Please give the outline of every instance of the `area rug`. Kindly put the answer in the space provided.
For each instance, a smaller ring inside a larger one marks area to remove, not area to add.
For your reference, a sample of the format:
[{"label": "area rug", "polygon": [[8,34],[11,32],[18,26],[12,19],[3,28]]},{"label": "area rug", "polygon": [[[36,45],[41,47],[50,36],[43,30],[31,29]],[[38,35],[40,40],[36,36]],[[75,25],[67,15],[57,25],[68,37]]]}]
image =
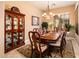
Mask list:
[{"label": "area rug", "polygon": [[[66,46],[63,52],[63,58],[75,58],[75,54],[74,54],[73,46],[72,46],[72,43],[71,40],[67,40]],[[17,50],[19,53],[23,54],[25,57],[30,58],[31,55],[31,46],[30,45],[27,45],[20,48]],[[60,52],[56,50],[56,51],[54,50],[54,51],[52,51],[52,53],[51,53],[52,57],[49,58],[61,58]],[[35,54],[33,54],[33,56],[34,58],[37,58],[35,57]],[[53,49],[52,49],[53,50]]]},{"label": "area rug", "polygon": [[[75,58],[75,56],[72,44],[71,40],[67,40],[66,42],[66,46],[63,52],[63,58]],[[61,58],[61,56],[60,52],[56,50],[55,52],[55,50],[51,53],[52,57],[57,58]]]}]

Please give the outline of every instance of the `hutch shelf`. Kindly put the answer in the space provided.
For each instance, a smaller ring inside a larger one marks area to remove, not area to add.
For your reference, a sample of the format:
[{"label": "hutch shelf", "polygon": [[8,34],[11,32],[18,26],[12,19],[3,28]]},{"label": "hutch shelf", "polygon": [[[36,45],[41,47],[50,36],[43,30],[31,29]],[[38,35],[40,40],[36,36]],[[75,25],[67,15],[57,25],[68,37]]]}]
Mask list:
[{"label": "hutch shelf", "polygon": [[5,43],[4,41],[5,49],[5,53],[16,48],[21,46],[25,44],[25,40],[24,42],[25,38],[25,15],[21,13],[13,12],[14,11],[5,10],[5,18],[4,22],[6,23],[4,23],[5,29],[4,28],[5,33],[4,31]]}]

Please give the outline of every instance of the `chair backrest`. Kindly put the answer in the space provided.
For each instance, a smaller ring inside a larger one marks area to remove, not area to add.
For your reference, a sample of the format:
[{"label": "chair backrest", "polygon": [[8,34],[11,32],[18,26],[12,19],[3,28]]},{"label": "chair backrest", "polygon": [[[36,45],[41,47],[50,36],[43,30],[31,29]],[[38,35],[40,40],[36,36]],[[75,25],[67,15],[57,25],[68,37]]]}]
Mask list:
[{"label": "chair backrest", "polygon": [[35,28],[32,30],[37,32],[38,28]]},{"label": "chair backrest", "polygon": [[[29,34],[29,39],[31,44],[31,48],[36,50],[40,52],[41,52],[40,40],[40,36],[38,32],[34,31],[29,31],[28,36]],[[38,40],[36,36],[36,35],[38,35]]]},{"label": "chair backrest", "polygon": [[66,38],[66,33],[64,32],[63,31],[61,43],[61,47],[63,50],[66,44],[66,41],[65,36]]},{"label": "chair backrest", "polygon": [[42,35],[44,31],[40,28],[35,28],[32,30],[37,32],[41,35]]},{"label": "chair backrest", "polygon": [[54,27],[54,31],[57,32],[58,32],[59,28],[58,30],[58,27]]}]

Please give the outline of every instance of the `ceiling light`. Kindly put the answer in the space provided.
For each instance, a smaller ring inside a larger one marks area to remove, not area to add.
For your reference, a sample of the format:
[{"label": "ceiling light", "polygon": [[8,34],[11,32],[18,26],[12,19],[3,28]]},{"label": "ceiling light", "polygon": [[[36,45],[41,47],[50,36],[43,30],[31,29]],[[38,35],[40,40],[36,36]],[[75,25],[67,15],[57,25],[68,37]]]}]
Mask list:
[{"label": "ceiling light", "polygon": [[[50,19],[53,15],[53,13],[49,10],[51,9],[49,4],[49,0],[48,3],[48,5],[46,10],[47,11],[43,13],[42,16],[46,18],[46,19]],[[53,2],[52,7],[55,6],[55,2],[54,4]]]},{"label": "ceiling light", "polygon": [[48,14],[53,15],[53,13],[51,12]]}]

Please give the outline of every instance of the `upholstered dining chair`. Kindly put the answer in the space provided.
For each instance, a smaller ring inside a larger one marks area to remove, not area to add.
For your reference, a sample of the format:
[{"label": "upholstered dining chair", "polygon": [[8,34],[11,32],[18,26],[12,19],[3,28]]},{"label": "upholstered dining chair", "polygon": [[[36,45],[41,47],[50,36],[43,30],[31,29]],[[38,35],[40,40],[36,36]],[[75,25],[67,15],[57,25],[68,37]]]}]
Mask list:
[{"label": "upholstered dining chair", "polygon": [[45,31],[40,28],[34,28],[33,31],[35,31],[39,33],[41,35],[44,33],[44,32]]},{"label": "upholstered dining chair", "polygon": [[[40,41],[40,36],[38,32],[34,31],[29,31],[28,36],[29,34],[29,38],[31,45],[31,52],[32,50],[31,56],[31,58],[34,52],[35,54],[40,56],[41,57],[45,56],[43,55],[46,54],[46,53],[43,53],[46,51],[47,52],[46,49],[47,49],[47,45],[42,44]],[[36,36],[36,35],[38,35],[38,40]]]},{"label": "upholstered dining chair", "polygon": [[57,32],[58,32],[58,27],[54,27],[54,31]]},{"label": "upholstered dining chair", "polygon": [[56,43],[49,43],[49,47],[51,48],[52,47],[58,50],[59,49],[61,56],[62,58],[63,56],[63,54],[62,53],[65,47],[66,43],[65,37],[65,33],[61,33],[63,34],[61,35]]},{"label": "upholstered dining chair", "polygon": [[37,32],[38,28],[32,28],[34,29],[32,30]]}]

